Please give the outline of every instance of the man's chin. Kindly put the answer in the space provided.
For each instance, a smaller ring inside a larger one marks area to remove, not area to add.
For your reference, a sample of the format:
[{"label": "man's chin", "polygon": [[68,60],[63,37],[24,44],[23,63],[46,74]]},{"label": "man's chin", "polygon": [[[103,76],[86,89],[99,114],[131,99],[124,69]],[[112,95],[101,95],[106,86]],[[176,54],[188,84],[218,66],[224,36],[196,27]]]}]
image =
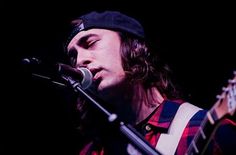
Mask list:
[{"label": "man's chin", "polygon": [[108,99],[115,98],[120,95],[126,91],[125,85],[122,80],[120,83],[111,84],[104,81],[100,81],[92,85],[92,91],[97,95],[105,99]]},{"label": "man's chin", "polygon": [[110,91],[109,87],[104,87],[106,86],[101,85],[101,83],[94,83],[94,84],[90,86],[89,90],[93,92],[95,94],[101,96],[103,96],[103,94],[106,95],[104,94],[108,94],[106,93]]},{"label": "man's chin", "polygon": [[98,85],[94,84],[89,88],[90,90],[91,91],[96,95],[100,96],[98,97],[107,98],[109,95],[110,97],[113,93],[111,92],[115,91],[115,87],[114,86],[110,86],[104,85],[101,83],[97,84]]}]

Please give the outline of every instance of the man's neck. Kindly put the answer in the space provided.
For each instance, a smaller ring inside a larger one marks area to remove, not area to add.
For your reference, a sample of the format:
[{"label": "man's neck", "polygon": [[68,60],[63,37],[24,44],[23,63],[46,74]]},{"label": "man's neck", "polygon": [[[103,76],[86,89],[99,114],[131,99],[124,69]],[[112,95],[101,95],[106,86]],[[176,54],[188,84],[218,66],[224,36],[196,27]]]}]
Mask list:
[{"label": "man's neck", "polygon": [[146,90],[142,87],[144,86],[139,85],[135,90],[136,93],[134,94],[132,102],[132,106],[136,114],[136,117],[135,124],[137,124],[139,123],[149,116],[164,100],[163,96],[160,93],[156,87],[151,87]]},{"label": "man's neck", "polygon": [[108,99],[106,101],[114,106],[115,106],[116,112],[121,119],[122,120],[132,124],[137,124],[142,121],[152,113],[164,100],[163,96],[160,94],[159,90],[155,87],[151,87],[145,90],[142,84],[137,84],[130,87],[128,86],[124,87],[123,91],[116,92],[115,95],[113,93],[113,97]]}]

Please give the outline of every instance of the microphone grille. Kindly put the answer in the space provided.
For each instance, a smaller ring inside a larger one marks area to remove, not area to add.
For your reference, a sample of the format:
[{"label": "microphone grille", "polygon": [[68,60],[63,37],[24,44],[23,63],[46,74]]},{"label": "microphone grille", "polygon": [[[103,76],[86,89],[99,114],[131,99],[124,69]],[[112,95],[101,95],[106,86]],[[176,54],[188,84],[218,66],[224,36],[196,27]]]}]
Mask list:
[{"label": "microphone grille", "polygon": [[83,67],[79,68],[79,69],[82,74],[83,74],[83,78],[81,82],[81,86],[83,89],[87,89],[88,88],[92,85],[93,77],[92,73],[86,68]]}]

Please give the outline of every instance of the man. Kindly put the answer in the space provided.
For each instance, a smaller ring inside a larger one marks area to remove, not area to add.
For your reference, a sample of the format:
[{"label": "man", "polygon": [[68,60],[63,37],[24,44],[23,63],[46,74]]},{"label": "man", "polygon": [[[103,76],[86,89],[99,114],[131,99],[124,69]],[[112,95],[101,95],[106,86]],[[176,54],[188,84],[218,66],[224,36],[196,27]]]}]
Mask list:
[{"label": "man", "polygon": [[[182,101],[178,92],[170,78],[170,71],[168,67],[161,62],[145,41],[145,34],[142,25],[136,20],[119,12],[113,11],[107,11],[103,12],[91,12],[80,17],[72,22],[73,28],[71,35],[69,37],[66,47],[72,66],[76,68],[85,67],[89,69],[93,75],[93,85],[90,89],[94,94],[106,102],[108,107],[114,111],[122,120],[131,124],[140,132],[153,147],[163,154],[184,154],[189,146],[192,139],[206,114],[206,111],[186,102]],[[125,142],[115,133],[108,126],[97,111],[89,105],[83,97],[78,97],[78,110],[80,114],[80,130],[85,137],[84,145],[79,154],[132,154],[128,146],[121,143]],[[221,140],[217,137],[210,142],[207,152],[212,154],[230,152],[229,147],[226,150]],[[225,121],[224,130],[231,136],[236,136],[235,126],[229,125],[229,121]]]}]

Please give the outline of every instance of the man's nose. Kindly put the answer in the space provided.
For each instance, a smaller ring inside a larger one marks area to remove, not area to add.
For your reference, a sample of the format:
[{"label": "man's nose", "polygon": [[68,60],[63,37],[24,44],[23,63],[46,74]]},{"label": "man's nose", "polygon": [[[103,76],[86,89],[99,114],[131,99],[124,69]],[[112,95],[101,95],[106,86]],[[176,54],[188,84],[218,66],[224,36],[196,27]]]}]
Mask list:
[{"label": "man's nose", "polygon": [[78,53],[77,62],[77,66],[81,66],[85,67],[92,62],[93,59],[92,56],[91,52],[87,51],[81,51],[79,52]]}]

